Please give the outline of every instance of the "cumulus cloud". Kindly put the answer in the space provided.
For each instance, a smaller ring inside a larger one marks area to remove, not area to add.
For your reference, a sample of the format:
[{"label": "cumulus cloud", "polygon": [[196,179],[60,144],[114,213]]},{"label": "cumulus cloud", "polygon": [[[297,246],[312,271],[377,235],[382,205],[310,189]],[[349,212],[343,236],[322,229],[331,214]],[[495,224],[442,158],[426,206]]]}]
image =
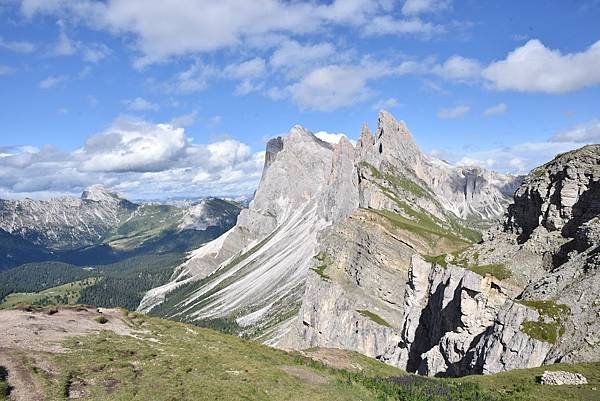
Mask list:
[{"label": "cumulus cloud", "polygon": [[233,139],[227,139],[206,144],[196,143],[188,136],[183,128],[168,124],[156,124],[140,120],[119,119],[104,131],[89,137],[81,148],[72,152],[63,152],[51,146],[46,146],[40,149],[28,147],[7,147],[0,149],[0,195],[14,197],[28,196],[41,197],[63,193],[77,193],[87,186],[100,183],[133,197],[162,197],[180,194],[184,195],[239,194],[253,191],[260,177],[264,161],[264,152],[252,152],[249,146]]},{"label": "cumulus cloud", "polygon": [[435,74],[445,79],[463,82],[473,81],[479,78],[481,73],[481,66],[479,61],[455,55],[446,60],[443,64],[439,64],[434,66],[431,71]]},{"label": "cumulus cloud", "polygon": [[593,120],[572,128],[566,131],[557,133],[550,138],[550,142],[558,142],[593,143],[600,143],[600,120]]},{"label": "cumulus cloud", "polygon": [[495,88],[499,90],[513,90],[523,92],[565,93],[577,90],[600,83],[600,41],[598,41],[582,52],[563,54],[558,50],[548,48],[536,38],[509,53],[504,60],[493,62],[482,71],[483,77]]},{"label": "cumulus cloud", "polygon": [[356,142],[357,141],[349,139],[346,134],[340,133],[332,133],[325,131],[319,131],[313,134],[315,135],[315,136],[325,142],[332,144],[337,144],[342,138],[346,138],[347,139],[355,146]]},{"label": "cumulus cloud", "polygon": [[174,127],[168,124],[151,124],[146,122],[126,120],[121,119],[104,132],[92,136],[87,139],[83,148],[77,151],[77,156],[83,159],[81,166],[82,171],[122,172],[127,171],[133,172],[158,171],[166,168],[181,156],[187,146],[187,139],[182,128]]},{"label": "cumulus cloud", "polygon": [[439,118],[446,119],[451,119],[463,117],[470,109],[470,107],[465,105],[460,105],[450,108],[444,108],[438,111],[437,115]]},{"label": "cumulus cloud", "polygon": [[496,105],[488,108],[484,111],[484,115],[487,116],[491,116],[503,114],[507,111],[508,107],[505,103],[500,103]]}]

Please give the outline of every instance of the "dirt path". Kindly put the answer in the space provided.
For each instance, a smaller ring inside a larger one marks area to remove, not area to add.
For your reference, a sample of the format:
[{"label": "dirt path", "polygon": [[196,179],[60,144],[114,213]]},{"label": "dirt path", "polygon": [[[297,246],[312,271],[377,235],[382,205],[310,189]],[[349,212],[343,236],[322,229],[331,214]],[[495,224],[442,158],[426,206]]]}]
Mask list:
[{"label": "dirt path", "polygon": [[40,384],[35,380],[30,371],[23,363],[18,356],[14,355],[14,351],[12,352],[6,349],[0,349],[0,366],[4,367],[8,372],[7,381],[11,389],[9,399],[15,401],[40,401],[44,400],[43,390]]}]

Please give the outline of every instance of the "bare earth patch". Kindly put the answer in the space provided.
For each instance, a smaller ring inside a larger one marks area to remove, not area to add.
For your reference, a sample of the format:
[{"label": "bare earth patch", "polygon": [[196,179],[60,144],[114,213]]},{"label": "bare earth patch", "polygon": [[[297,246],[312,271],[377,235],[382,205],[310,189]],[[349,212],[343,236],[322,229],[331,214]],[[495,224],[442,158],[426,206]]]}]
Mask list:
[{"label": "bare earth patch", "polygon": [[337,369],[343,369],[356,372],[357,371],[362,371],[363,369],[357,362],[353,361],[351,353],[345,350],[330,348],[318,348],[316,349],[306,350],[302,352],[305,356],[324,364],[329,367]]},{"label": "bare earth patch", "polygon": [[302,380],[307,383],[312,384],[327,384],[327,379],[323,376],[309,369],[299,366],[284,366],[280,368],[290,375]]},{"label": "bare earth patch", "polygon": [[[27,351],[29,356],[32,352],[40,357],[34,361],[37,366],[51,374],[53,369],[41,355],[46,352],[53,353],[58,353],[66,351],[60,344],[65,339],[76,336],[95,334],[105,330],[111,331],[119,335],[134,335],[139,332],[128,325],[124,319],[123,311],[115,309],[75,308],[65,308],[51,311],[47,310],[0,310],[0,363],[8,372],[8,382],[11,387],[10,399],[17,401],[35,401],[44,399],[42,387],[34,378],[20,355],[21,351]],[[100,325],[96,320],[99,316],[103,316],[109,321]],[[111,387],[116,384],[110,383]]]}]

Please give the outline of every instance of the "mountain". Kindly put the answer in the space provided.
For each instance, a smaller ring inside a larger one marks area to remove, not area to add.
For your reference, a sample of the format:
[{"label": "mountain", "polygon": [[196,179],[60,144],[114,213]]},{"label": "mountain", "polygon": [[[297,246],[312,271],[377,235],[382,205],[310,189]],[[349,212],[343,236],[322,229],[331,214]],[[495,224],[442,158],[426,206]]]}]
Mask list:
[{"label": "mountain", "polygon": [[[156,204],[135,204],[96,184],[85,190],[80,198],[64,197],[38,201],[29,199],[21,200],[0,200],[0,229],[5,237],[11,236],[10,244],[5,240],[1,246],[6,249],[2,264],[9,267],[28,262],[54,259],[77,263],[89,263],[89,258],[113,261],[118,258],[117,253],[127,254],[145,252],[150,246],[155,251],[177,250],[186,251],[220,235],[234,225],[241,206],[234,202],[210,197],[184,207]],[[18,253],[16,249],[30,249],[31,253],[24,252]]]},{"label": "mountain", "polygon": [[[354,350],[402,368],[428,374],[462,374],[467,370],[482,373],[485,363],[494,365],[489,371],[526,366],[525,356],[501,366],[490,358],[467,369],[465,356],[457,352],[454,366],[439,364],[428,368],[421,355],[434,348],[445,334],[462,325],[460,316],[477,315],[477,300],[461,307],[460,296],[464,293],[475,299],[492,297],[495,304],[510,306],[511,289],[460,266],[445,269],[433,263],[441,253],[456,254],[481,240],[481,235],[470,227],[490,224],[501,217],[521,179],[474,168],[456,167],[422,154],[404,123],[398,122],[388,113],[382,112],[374,135],[365,125],[355,148],[345,139],[334,145],[322,141],[302,127],[295,125],[287,136],[268,141],[262,178],[250,207],[242,211],[235,227],[219,238],[196,250],[187,261],[177,268],[170,282],[147,293],[139,306],[142,311],[211,327],[216,327],[284,349],[304,349],[317,346]],[[475,317],[474,330],[492,330],[498,314],[495,310]],[[441,318],[435,329],[419,323],[428,316]],[[515,312],[523,319],[536,312],[518,304]],[[415,335],[429,329],[432,338],[415,345]],[[479,333],[474,336],[457,336],[466,340],[460,344],[467,351]],[[532,340],[529,346],[540,348],[539,344]],[[469,355],[478,358],[482,355],[473,351]],[[429,358],[444,358],[446,352]],[[515,318],[507,311],[505,319]]]},{"label": "mountain", "polygon": [[181,263],[186,253],[218,237],[235,225],[241,206],[235,202],[214,198],[208,198],[184,207],[155,204],[134,204],[99,186],[94,186],[85,190],[80,198],[65,197],[43,201],[1,201],[0,226],[10,231],[0,229],[0,309],[27,302],[43,305],[80,302],[100,306],[136,309],[145,291],[167,282],[175,267]]},{"label": "mountain", "polygon": [[121,219],[130,214],[136,206],[99,186],[93,186],[84,191],[81,198],[65,197],[39,201],[29,199],[19,200],[0,200],[0,228],[12,234],[38,245],[54,249],[71,249],[96,244],[110,227],[117,225]]}]

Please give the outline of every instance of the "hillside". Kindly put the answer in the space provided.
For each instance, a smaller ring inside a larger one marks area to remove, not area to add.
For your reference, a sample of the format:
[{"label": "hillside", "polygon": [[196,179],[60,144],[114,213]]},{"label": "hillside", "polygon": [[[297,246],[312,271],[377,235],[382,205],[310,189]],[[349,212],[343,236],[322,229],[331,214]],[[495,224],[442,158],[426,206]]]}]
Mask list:
[{"label": "hillside", "polygon": [[[80,399],[93,400],[241,400],[363,400],[500,401],[559,400],[566,399],[587,401],[596,400],[600,383],[600,364],[588,364],[551,367],[584,373],[590,384],[578,386],[546,386],[536,383],[541,369],[514,371],[492,376],[451,379],[435,379],[418,377],[357,354],[336,350],[316,349],[302,353],[288,353],[211,330],[119,310],[102,309],[100,314],[94,309],[74,308],[0,311],[0,320],[8,322],[6,335],[0,337],[0,390],[0,400],[7,397],[19,401]],[[33,341],[32,332],[38,333]]]}]

